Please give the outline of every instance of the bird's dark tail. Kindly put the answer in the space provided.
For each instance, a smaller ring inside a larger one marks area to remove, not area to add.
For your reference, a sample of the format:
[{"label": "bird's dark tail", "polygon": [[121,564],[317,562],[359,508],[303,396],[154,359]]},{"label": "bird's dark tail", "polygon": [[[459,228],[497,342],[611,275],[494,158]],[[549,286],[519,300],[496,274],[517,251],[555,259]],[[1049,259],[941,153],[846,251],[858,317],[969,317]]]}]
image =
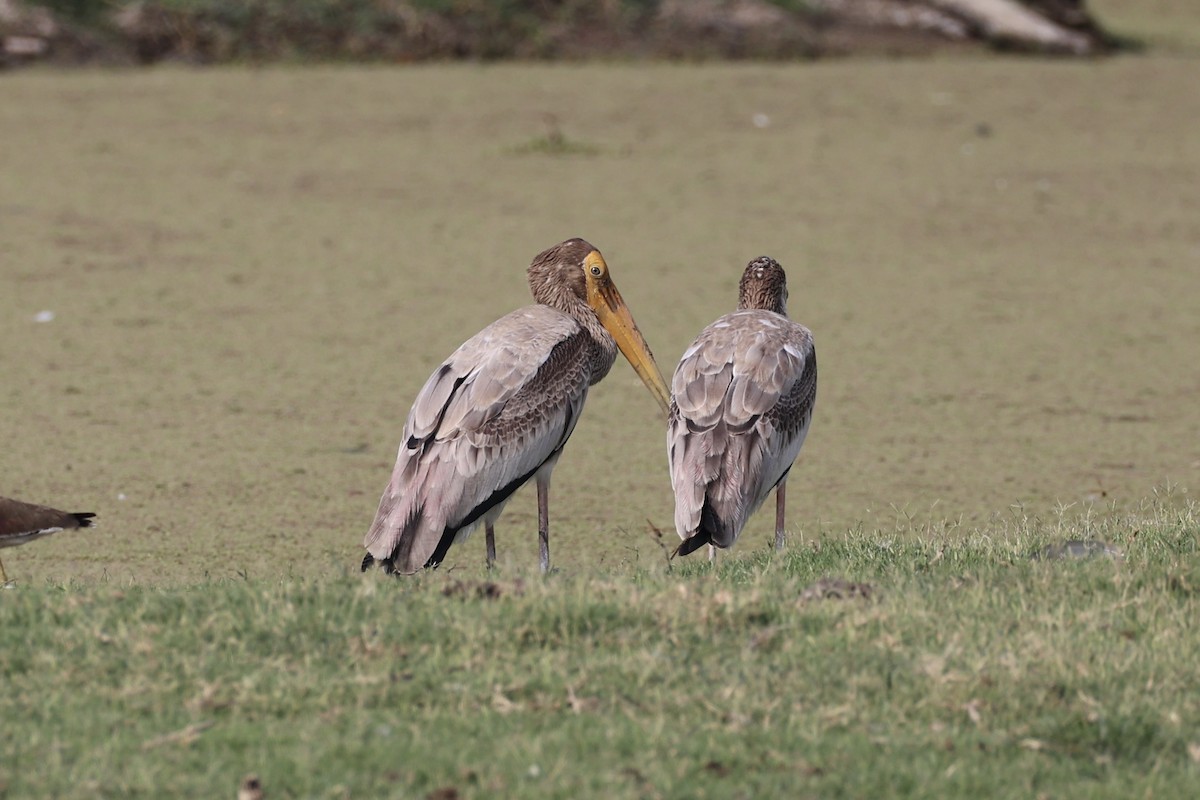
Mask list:
[{"label": "bird's dark tail", "polygon": [[682,542],[675,552],[674,556],[685,556],[708,544],[712,544],[714,535],[719,533],[722,527],[722,523],[716,515],[706,497],[702,508],[700,521],[697,531],[690,537]]},{"label": "bird's dark tail", "polygon": [[[379,559],[378,562],[382,568],[385,574],[392,575],[398,574],[395,569],[393,558]],[[368,552],[361,561],[360,572],[365,572],[378,560]]]},{"label": "bird's dark tail", "polygon": [[72,512],[70,515],[76,519],[80,527],[92,527],[94,524],[93,519],[97,514],[90,512]]},{"label": "bird's dark tail", "polygon": [[[387,575],[403,575],[395,566],[397,559],[403,564],[408,560],[408,551],[412,546],[412,532],[418,528],[425,510],[423,506],[401,524],[400,535],[387,558],[375,558],[368,549],[361,562],[360,571],[364,572],[377,562]],[[378,543],[379,539],[387,535],[387,528],[395,502],[395,497],[389,493],[384,495],[375,519],[364,542],[364,546],[373,547]]]}]

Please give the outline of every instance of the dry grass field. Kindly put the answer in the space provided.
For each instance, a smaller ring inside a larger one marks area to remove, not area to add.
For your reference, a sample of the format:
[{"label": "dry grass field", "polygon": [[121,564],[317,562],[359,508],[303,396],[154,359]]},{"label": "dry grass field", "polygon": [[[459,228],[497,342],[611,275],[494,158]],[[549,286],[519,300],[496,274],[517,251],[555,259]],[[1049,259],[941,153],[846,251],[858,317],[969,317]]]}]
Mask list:
[{"label": "dry grass field", "polygon": [[[995,60],[825,63],[807,66],[459,66],[124,72],[34,72],[5,76],[0,114],[0,396],[5,494],[99,513],[96,531],[7,552],[12,573],[28,586],[51,580],[176,583],[231,576],[317,575],[354,568],[413,395],[440,360],[482,325],[529,300],[523,270],[534,252],[572,235],[599,245],[667,375],[694,334],[735,303],[736,281],[747,259],[770,253],[790,271],[792,314],[815,331],[822,372],[815,427],[794,474],[790,528],[803,538],[924,519],[982,526],[1016,506],[1036,515],[1060,506],[1135,502],[1169,482],[1185,493],[1200,473],[1199,375],[1200,111],[1193,59],[1141,56],[1094,63]],[[555,562],[565,570],[659,557],[646,522],[671,527],[662,420],[623,360],[597,389],[556,473],[552,511]],[[516,497],[499,528],[501,559],[529,565],[536,554],[532,489]],[[452,550],[451,564],[481,565],[482,541]],[[762,547],[772,522],[763,515],[740,549]]]}]

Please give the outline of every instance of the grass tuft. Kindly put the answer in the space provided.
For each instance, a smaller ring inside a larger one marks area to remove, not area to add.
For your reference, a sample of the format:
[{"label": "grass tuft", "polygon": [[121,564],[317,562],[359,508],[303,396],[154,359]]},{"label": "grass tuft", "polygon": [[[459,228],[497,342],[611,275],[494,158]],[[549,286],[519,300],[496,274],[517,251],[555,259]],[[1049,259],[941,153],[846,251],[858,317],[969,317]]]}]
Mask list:
[{"label": "grass tuft", "polygon": [[542,135],[535,137],[524,143],[511,149],[512,153],[522,155],[536,154],[554,156],[566,156],[579,155],[586,156],[597,155],[602,152],[602,148],[593,144],[568,138],[562,130],[556,117],[548,113],[545,117],[546,132]]}]

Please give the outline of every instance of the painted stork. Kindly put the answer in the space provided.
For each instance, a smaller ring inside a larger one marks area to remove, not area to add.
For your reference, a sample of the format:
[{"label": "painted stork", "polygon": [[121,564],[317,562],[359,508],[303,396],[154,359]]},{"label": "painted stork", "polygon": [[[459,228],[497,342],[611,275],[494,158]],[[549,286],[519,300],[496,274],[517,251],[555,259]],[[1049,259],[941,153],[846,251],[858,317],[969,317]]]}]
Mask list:
[{"label": "painted stork", "polygon": [[783,548],[786,478],[809,432],[816,397],[817,367],[812,334],[807,328],[788,319],[786,311],[787,289],[785,272],[774,259],[764,256],[749,262],[740,280],[738,310],[723,316],[704,329],[684,354],[673,376],[667,439],[669,466],[675,497],[675,525],[682,542],[676,553],[684,556],[707,544],[711,561],[717,550],[734,545],[748,519],[762,504],[772,489],[776,490],[776,551]]},{"label": "painted stork", "polygon": [[435,370],[416,397],[405,425],[396,464],[364,543],[363,571],[378,561],[387,573],[411,574],[442,562],[452,544],[465,538],[481,522],[485,528],[488,566],[495,561],[494,524],[513,493],[533,477],[537,484],[540,564],[543,573],[549,569],[548,496],[551,472],[579,418],[590,387],[607,375],[619,349],[666,412],[669,392],[653,356],[612,279],[601,252],[578,237],[562,242],[536,256],[526,272],[535,303],[502,317],[465,342]]}]

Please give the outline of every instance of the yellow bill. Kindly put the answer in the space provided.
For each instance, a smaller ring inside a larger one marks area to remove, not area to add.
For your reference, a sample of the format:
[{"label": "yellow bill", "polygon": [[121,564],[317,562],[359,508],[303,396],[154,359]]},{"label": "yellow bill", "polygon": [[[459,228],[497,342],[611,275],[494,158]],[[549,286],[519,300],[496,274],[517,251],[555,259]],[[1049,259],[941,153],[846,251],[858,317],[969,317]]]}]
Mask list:
[{"label": "yellow bill", "polygon": [[603,326],[613,337],[620,350],[655,398],[665,413],[669,411],[669,391],[652,353],[615,285],[609,276],[606,264],[599,252],[594,251],[585,258],[584,269],[586,278],[588,302]]}]

